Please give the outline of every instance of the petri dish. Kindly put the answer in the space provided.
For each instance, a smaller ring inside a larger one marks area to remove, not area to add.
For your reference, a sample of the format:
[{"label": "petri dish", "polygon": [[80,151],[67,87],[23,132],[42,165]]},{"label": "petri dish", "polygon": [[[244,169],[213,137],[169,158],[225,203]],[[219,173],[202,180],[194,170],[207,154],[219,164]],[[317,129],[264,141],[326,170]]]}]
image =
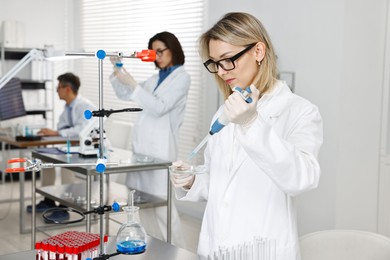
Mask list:
[{"label": "petri dish", "polygon": [[196,175],[199,174],[203,174],[206,172],[206,168],[204,165],[200,165],[194,166],[195,165],[191,165],[189,166],[179,167],[173,166],[169,166],[169,169],[170,173],[177,174],[192,174]]},{"label": "petri dish", "polygon": [[122,164],[132,164],[133,162],[131,158],[126,158],[128,159],[123,159],[119,160],[119,163]]}]

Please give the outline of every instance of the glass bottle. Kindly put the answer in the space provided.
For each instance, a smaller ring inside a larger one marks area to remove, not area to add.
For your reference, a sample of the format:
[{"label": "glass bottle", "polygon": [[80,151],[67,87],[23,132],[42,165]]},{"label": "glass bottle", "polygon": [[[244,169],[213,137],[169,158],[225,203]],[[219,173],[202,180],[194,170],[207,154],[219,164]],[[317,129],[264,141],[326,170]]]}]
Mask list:
[{"label": "glass bottle", "polygon": [[140,223],[139,214],[139,207],[135,206],[129,206],[121,208],[127,213],[127,223],[123,223],[117,234],[116,243],[117,247],[117,251],[124,254],[138,254],[144,252],[146,248],[147,240],[146,233],[144,229]]}]

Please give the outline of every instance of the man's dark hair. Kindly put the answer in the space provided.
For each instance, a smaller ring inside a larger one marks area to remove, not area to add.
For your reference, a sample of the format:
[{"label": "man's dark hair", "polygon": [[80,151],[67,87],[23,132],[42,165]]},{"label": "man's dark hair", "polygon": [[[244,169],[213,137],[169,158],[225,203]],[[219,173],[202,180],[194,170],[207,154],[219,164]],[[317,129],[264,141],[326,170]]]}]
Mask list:
[{"label": "man's dark hair", "polygon": [[58,76],[57,79],[60,82],[64,85],[70,85],[72,90],[75,94],[77,94],[80,86],[80,78],[72,73],[69,72]]}]

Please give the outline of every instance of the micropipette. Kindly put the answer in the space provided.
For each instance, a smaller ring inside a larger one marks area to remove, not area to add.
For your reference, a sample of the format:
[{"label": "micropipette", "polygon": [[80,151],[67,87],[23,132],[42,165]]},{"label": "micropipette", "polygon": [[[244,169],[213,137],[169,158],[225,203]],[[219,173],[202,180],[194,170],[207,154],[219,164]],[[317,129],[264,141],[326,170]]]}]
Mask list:
[{"label": "micropipette", "polygon": [[[209,132],[193,151],[189,154],[188,159],[189,160],[191,160],[198,152],[207,142],[210,137],[211,136],[216,133],[217,133],[230,122],[229,121],[223,114],[221,116],[214,121]],[[244,100],[248,103],[252,103],[252,98],[249,96],[251,92],[252,94],[250,87],[248,87],[244,90],[243,90],[239,87],[235,87],[232,91],[239,93]]]}]

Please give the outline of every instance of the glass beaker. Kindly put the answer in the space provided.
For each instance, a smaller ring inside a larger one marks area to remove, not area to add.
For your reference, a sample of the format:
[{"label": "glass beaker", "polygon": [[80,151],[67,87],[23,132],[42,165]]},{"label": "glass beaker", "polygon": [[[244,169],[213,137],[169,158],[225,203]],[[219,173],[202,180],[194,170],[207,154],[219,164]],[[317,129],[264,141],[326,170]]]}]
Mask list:
[{"label": "glass beaker", "polygon": [[144,252],[146,248],[147,240],[146,233],[144,229],[140,223],[139,214],[139,207],[133,206],[127,206],[122,208],[127,214],[127,223],[123,223],[117,234],[116,243],[117,247],[117,251],[124,254],[138,254]]}]

